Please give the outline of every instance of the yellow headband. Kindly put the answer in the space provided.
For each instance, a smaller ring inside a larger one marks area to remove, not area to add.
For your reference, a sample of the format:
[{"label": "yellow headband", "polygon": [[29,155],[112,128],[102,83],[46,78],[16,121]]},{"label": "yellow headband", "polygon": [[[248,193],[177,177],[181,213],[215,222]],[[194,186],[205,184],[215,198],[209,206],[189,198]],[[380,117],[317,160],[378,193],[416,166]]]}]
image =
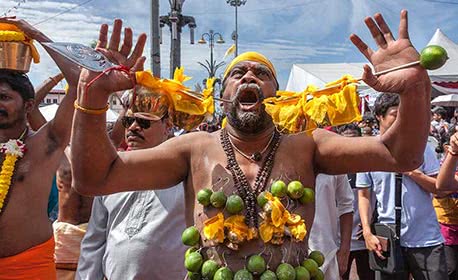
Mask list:
[{"label": "yellow headband", "polygon": [[257,52],[246,52],[239,55],[231,61],[231,62],[227,67],[224,73],[224,80],[234,66],[240,62],[245,61],[253,61],[261,63],[269,68],[269,69],[272,73],[275,79],[277,79],[275,69],[272,63],[263,55]]}]

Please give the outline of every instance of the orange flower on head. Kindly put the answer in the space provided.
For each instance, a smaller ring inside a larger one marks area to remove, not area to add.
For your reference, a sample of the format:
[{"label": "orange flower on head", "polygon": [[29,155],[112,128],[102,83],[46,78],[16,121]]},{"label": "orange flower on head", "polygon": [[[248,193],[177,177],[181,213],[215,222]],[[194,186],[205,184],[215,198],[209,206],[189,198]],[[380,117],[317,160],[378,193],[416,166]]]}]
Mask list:
[{"label": "orange flower on head", "polygon": [[224,215],[220,212],[215,216],[204,221],[204,235],[207,239],[220,243],[224,242]]}]

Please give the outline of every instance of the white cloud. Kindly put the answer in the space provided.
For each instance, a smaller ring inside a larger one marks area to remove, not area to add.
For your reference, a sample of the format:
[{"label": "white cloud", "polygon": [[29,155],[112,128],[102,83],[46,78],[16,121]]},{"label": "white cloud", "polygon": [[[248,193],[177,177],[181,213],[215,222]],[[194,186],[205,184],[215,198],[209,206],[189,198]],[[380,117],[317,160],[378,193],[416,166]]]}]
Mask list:
[{"label": "white cloud", "polygon": [[[428,1],[391,0],[381,1],[349,0],[290,0],[281,2],[270,0],[248,0],[245,6],[239,7],[239,52],[256,49],[271,58],[277,68],[281,85],[285,87],[292,63],[360,62],[365,59],[347,39],[351,32],[360,35],[369,45],[373,46],[371,37],[363,21],[364,17],[379,11],[383,14],[396,35],[400,9],[405,8],[409,9],[409,27],[413,43],[420,48],[428,42],[436,28],[440,27],[453,40],[457,39],[457,24],[453,17],[458,11],[458,5],[435,3]],[[127,25],[132,27],[136,36],[141,32],[150,33],[150,0],[127,1],[123,0],[97,0],[78,7],[83,0],[44,1],[28,0],[14,13],[33,24],[48,19],[37,26],[56,41],[69,41],[88,44],[97,38],[99,25],[103,23],[111,23],[114,18],[122,18]],[[212,29],[221,33],[226,41],[224,45],[216,45],[214,51],[216,60],[221,61],[225,51],[232,43],[231,34],[234,29],[234,8],[229,6],[226,1],[204,0],[186,0],[183,7],[183,14],[195,16],[197,26],[195,34],[197,39],[202,33]],[[206,71],[196,63],[210,58],[208,45],[189,45],[189,29],[185,27],[182,36],[182,64],[188,74],[198,81],[205,77]],[[42,50],[43,62],[39,65],[34,66],[31,76],[36,84],[53,73],[56,69]],[[166,26],[163,31],[163,43],[161,49],[162,76],[169,77],[169,65],[170,33]],[[5,11],[18,3],[12,0],[1,0],[0,5],[0,12]],[[170,9],[169,1],[160,0],[160,15],[166,15]],[[149,58],[149,40],[144,55]],[[73,9],[61,15],[55,15],[68,9]]]}]

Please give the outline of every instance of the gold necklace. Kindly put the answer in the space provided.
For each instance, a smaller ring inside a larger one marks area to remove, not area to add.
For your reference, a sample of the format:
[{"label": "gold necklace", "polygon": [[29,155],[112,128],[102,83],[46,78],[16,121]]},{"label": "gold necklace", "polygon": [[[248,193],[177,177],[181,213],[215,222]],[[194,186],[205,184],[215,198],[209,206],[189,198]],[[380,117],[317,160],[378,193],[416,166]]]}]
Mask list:
[{"label": "gold necklace", "polygon": [[228,132],[228,139],[231,145],[234,149],[236,151],[247,159],[253,162],[257,162],[261,160],[263,155],[266,151],[272,142],[274,138],[275,132],[275,130],[274,130],[268,142],[264,148],[261,151],[255,152],[250,155],[247,154],[243,152],[232,142],[231,137],[237,138]]}]

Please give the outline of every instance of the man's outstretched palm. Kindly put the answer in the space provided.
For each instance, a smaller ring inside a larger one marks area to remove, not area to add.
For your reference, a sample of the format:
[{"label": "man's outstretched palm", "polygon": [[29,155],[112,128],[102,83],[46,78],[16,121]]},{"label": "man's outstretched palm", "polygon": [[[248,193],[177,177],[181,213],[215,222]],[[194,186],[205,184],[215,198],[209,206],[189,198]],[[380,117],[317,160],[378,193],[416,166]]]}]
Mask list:
[{"label": "man's outstretched palm", "polygon": [[[132,88],[132,76],[137,71],[142,70],[146,58],[142,55],[146,40],[146,34],[142,33],[138,38],[137,42],[134,49],[131,54],[132,44],[132,31],[129,27],[124,29],[124,39],[121,47],[119,46],[121,39],[122,20],[118,19],[114,22],[111,38],[108,43],[108,25],[105,24],[100,27],[99,40],[95,49],[108,58],[109,60],[117,65],[121,65],[131,73],[128,74],[121,71],[111,71],[106,75],[104,75],[92,83],[90,87],[90,91],[110,94],[115,92]],[[100,74],[86,69],[84,69],[79,80],[86,84],[90,82]]]}]

